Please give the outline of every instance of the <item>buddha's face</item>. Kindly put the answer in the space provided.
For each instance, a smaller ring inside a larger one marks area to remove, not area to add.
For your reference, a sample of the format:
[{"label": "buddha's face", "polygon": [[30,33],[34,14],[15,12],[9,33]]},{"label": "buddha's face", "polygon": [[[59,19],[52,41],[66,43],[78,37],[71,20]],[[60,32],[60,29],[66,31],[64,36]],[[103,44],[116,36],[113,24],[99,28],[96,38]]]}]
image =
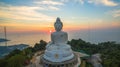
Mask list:
[{"label": "buddha's face", "polygon": [[63,26],[62,22],[59,21],[55,23],[54,26],[56,31],[61,31]]}]

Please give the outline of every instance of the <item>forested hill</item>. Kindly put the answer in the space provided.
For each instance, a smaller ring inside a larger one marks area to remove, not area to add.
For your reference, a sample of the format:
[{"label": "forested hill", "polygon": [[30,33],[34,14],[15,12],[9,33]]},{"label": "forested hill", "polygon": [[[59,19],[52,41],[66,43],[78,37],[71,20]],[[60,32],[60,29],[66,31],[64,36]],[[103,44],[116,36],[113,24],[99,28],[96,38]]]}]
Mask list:
[{"label": "forested hill", "polygon": [[[88,54],[91,55],[97,53],[103,54],[102,55],[101,59],[104,61],[102,63],[103,67],[120,67],[120,44],[118,44],[115,42],[105,42],[97,44],[92,44],[88,42],[81,40],[83,39],[79,39],[77,40],[73,39],[70,41],[68,41],[68,44],[70,44],[72,49],[75,51],[83,51]],[[29,47],[21,51],[19,50],[15,50],[10,53],[6,56],[4,58],[0,59],[0,67],[23,67],[29,64],[31,59],[34,55],[35,53],[39,51],[44,51],[45,49],[45,47],[47,44],[48,43],[42,40],[40,40],[40,42],[35,44],[34,47]],[[18,63],[15,62],[17,61]],[[88,66],[91,67],[93,66]],[[88,67],[87,65],[86,67]]]},{"label": "forested hill", "polygon": [[109,42],[104,42],[96,44],[92,44],[88,42],[81,40],[83,39],[79,39],[77,40],[73,39],[70,41],[68,41],[68,44],[70,44],[73,50],[78,51],[82,50],[88,54],[91,54],[89,55],[93,54],[98,53],[102,54],[102,57],[103,63],[102,63],[104,67],[120,67],[120,44],[115,43],[117,42],[113,42],[107,41]]}]

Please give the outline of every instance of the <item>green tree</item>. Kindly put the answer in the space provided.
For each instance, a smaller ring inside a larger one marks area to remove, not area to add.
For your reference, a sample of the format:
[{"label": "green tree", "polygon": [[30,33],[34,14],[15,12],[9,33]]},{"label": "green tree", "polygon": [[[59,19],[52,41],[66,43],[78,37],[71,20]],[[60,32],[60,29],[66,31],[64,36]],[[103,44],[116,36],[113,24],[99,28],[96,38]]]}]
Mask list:
[{"label": "green tree", "polygon": [[8,59],[8,63],[7,67],[23,67],[24,62],[25,60],[25,56],[21,55],[14,55],[16,56],[12,56],[12,57]]},{"label": "green tree", "polygon": [[68,41],[68,44],[70,44],[72,49],[75,51],[80,51],[80,53],[82,49],[85,53],[86,53],[90,55],[93,54],[98,53],[102,54],[102,58],[103,62],[102,65],[103,63],[103,67],[120,67],[120,44],[115,43],[117,42],[112,41],[104,42],[96,44],[92,44],[88,42],[83,41],[82,39],[77,39],[79,40],[75,39],[70,40],[72,41]]},{"label": "green tree", "polygon": [[23,52],[17,49],[14,50],[7,55],[6,58],[9,58],[17,54],[21,54],[19,53]]},{"label": "green tree", "polygon": [[0,59],[0,67],[6,67],[7,63],[8,62],[4,59]]},{"label": "green tree", "polygon": [[45,47],[47,44],[48,43],[42,40],[40,40],[40,43],[36,43],[34,47],[34,50],[37,51],[41,50],[45,50]]}]

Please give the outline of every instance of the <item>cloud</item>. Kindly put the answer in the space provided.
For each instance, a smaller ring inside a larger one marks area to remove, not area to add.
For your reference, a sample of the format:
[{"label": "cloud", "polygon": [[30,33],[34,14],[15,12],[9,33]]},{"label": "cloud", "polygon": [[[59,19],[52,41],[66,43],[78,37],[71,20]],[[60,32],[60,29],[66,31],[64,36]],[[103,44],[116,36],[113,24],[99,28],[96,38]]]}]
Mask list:
[{"label": "cloud", "polygon": [[[42,21],[48,21],[53,20],[53,17],[49,16],[37,11],[38,10],[45,10],[45,8],[41,7],[39,7],[35,6],[37,7],[25,6],[14,6],[1,3],[3,4],[1,5],[0,6],[0,10],[1,8],[0,13],[0,18],[12,19],[19,20],[26,20],[31,21],[29,20]],[[5,5],[7,6],[4,6]]]},{"label": "cloud", "polygon": [[112,16],[116,18],[116,17],[120,17],[120,9],[116,10],[111,11]]},{"label": "cloud", "polygon": [[84,0],[61,0],[61,2],[65,2],[63,3],[71,1],[81,3],[79,4],[84,4]]},{"label": "cloud", "polygon": [[77,2],[81,4],[84,4],[85,2],[92,3],[98,5],[111,6],[118,6],[119,4],[111,0],[60,0],[63,2],[67,2],[72,1]]},{"label": "cloud", "polygon": [[111,0],[88,0],[88,3],[101,4],[107,6],[117,6],[119,4],[117,3],[116,3]]},{"label": "cloud", "polygon": [[34,3],[42,5],[65,5],[61,2],[59,2],[51,0],[45,0],[41,1],[35,1]]},{"label": "cloud", "polygon": [[59,8],[52,6],[48,6],[49,9],[54,10],[59,10]]},{"label": "cloud", "polygon": [[64,4],[64,2],[51,0],[36,0],[33,2],[36,6],[40,6],[43,7],[47,10],[57,10],[55,11],[60,10],[58,6],[63,6]]},{"label": "cloud", "polygon": [[78,2],[82,4],[84,4],[84,0],[75,0]]}]

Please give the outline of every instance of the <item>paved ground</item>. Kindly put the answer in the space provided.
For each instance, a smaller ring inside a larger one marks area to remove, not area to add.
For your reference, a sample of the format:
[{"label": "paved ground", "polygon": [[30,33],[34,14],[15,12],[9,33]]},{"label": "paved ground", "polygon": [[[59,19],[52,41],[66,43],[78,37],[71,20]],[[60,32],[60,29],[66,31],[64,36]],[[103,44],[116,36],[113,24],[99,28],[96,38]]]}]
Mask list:
[{"label": "paved ground", "polygon": [[25,67],[44,67],[39,64],[40,63],[40,59],[41,55],[43,52],[44,51],[39,51],[37,52],[36,52],[31,60],[31,63],[27,66]]}]

